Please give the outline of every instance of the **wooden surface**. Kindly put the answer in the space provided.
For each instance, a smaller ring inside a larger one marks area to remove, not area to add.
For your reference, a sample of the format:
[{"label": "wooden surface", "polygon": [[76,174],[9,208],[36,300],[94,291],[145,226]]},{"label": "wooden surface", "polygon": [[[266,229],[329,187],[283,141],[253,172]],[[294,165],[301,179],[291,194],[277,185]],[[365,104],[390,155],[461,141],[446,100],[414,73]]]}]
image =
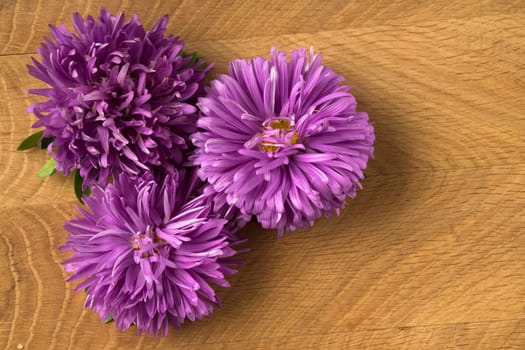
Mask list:
[{"label": "wooden surface", "polygon": [[28,134],[34,117],[24,111],[34,99],[23,91],[43,85],[27,75],[25,67],[44,35],[48,35],[47,23],[69,23],[73,11],[96,14],[103,1],[46,1],[4,0],[0,1],[0,293],[0,348],[13,349],[226,349],[525,349],[525,5],[524,1],[303,1],[147,1],[104,1],[112,11],[139,12],[144,24],[150,26],[160,14],[171,14],[170,31],[181,34],[189,47],[217,64],[212,74],[225,71],[229,59],[268,53],[272,44],[286,50],[311,45],[323,52],[327,64],[346,77],[359,101],[358,109],[368,111],[377,131],[376,159],[371,162],[363,189],[338,218],[322,220],[312,229],[277,239],[275,232],[264,232],[252,224],[246,230],[252,252],[245,256],[247,263],[231,280],[233,288],[219,290],[224,304],[212,317],[171,330],[167,338],[138,337],[133,329],[125,333],[100,322],[94,312],[82,309],[83,293],[74,293],[59,263],[65,256],[56,250],[66,237],[62,224],[73,214],[75,203],[71,180],[57,175],[43,181],[34,176],[47,157],[42,151],[16,152],[14,147]]}]

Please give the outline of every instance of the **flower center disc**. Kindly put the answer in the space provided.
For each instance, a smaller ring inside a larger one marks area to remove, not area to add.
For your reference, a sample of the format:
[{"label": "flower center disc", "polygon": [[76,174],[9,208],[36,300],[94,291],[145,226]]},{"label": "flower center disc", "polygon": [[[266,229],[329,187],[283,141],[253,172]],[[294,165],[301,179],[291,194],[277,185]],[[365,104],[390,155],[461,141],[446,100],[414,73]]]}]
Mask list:
[{"label": "flower center disc", "polygon": [[159,249],[166,245],[166,243],[163,239],[156,236],[154,227],[148,226],[145,233],[139,232],[134,234],[131,242],[133,249],[135,252],[135,261],[139,260],[142,258],[148,258],[154,255],[160,255]]},{"label": "flower center disc", "polygon": [[263,130],[261,134],[262,138],[262,141],[260,145],[260,149],[267,152],[275,152],[284,147],[294,145],[298,142],[298,135],[295,129],[295,122],[291,118],[285,117],[279,117],[266,120],[263,124]]}]

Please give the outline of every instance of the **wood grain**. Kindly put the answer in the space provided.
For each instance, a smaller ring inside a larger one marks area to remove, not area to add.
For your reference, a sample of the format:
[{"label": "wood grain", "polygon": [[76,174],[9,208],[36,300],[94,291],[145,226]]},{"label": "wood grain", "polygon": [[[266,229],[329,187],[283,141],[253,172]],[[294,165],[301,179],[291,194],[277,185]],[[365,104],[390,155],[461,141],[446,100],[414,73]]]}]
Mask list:
[{"label": "wood grain", "polygon": [[267,55],[272,44],[286,50],[311,45],[323,52],[326,63],[348,79],[359,102],[359,109],[368,111],[377,131],[376,159],[370,163],[364,188],[339,217],[321,220],[314,228],[277,239],[275,232],[264,232],[251,223],[244,231],[252,251],[245,255],[246,265],[231,279],[232,288],[219,290],[224,305],[211,317],[172,331],[167,338],[137,337],[133,329],[123,334],[112,325],[103,325],[92,311],[82,309],[83,294],[73,292],[59,263],[65,256],[56,250],[66,239],[62,224],[73,214],[75,205],[71,179],[56,175],[43,181],[34,176],[47,157],[42,151],[15,152],[18,142],[29,133],[34,117],[24,111],[34,99],[23,91],[42,85],[27,75],[25,67],[43,35],[48,35],[47,23],[68,23],[72,11],[95,14],[103,1],[4,1],[0,5],[0,128],[0,273],[0,348],[15,349],[21,344],[26,349],[162,349],[177,346],[193,349],[453,349],[525,349],[525,165],[525,67],[524,6],[522,1],[449,2],[383,1],[298,1],[294,2],[216,1],[137,2],[123,1],[106,4],[113,11],[139,12],[147,26],[164,13],[171,14],[170,30],[181,34],[189,46],[217,64],[211,75],[224,72],[232,58]]},{"label": "wood grain", "polygon": [[523,3],[519,0],[492,1],[486,0],[471,2],[466,6],[461,1],[455,2],[444,0],[433,1],[431,6],[421,6],[415,1],[386,0],[350,2],[338,0],[318,1],[284,1],[276,0],[260,1],[226,0],[219,1],[203,0],[148,1],[147,5],[140,1],[66,0],[45,1],[41,0],[3,0],[0,4],[0,46],[3,54],[34,52],[43,36],[49,36],[47,24],[69,24],[73,12],[96,16],[102,5],[114,12],[139,13],[142,23],[150,27],[160,15],[169,14],[171,19],[169,30],[179,34],[187,41],[198,41],[205,37],[212,40],[228,38],[233,39],[258,37],[262,35],[275,35],[299,33],[315,33],[319,31],[386,24],[396,27],[428,20],[446,20],[454,18],[470,18],[482,15],[514,15],[518,12],[523,13]]}]

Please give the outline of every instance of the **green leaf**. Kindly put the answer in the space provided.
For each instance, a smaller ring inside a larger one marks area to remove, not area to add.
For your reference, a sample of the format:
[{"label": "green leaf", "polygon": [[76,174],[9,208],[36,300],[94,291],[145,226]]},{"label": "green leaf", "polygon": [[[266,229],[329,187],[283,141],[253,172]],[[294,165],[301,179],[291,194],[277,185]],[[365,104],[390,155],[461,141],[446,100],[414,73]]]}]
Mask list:
[{"label": "green leaf", "polygon": [[45,137],[41,139],[40,144],[40,148],[42,149],[46,149],[49,145],[50,144],[55,140],[55,137]]},{"label": "green leaf", "polygon": [[78,169],[76,169],[74,173],[74,188],[75,194],[80,203],[84,204],[83,203],[82,198],[83,192],[82,190],[83,180]]},{"label": "green leaf", "polygon": [[17,148],[18,151],[22,151],[30,149],[36,147],[38,144],[43,135],[44,130],[41,130],[29,136],[23,140]]},{"label": "green leaf", "polygon": [[37,174],[37,176],[40,178],[44,178],[53,175],[56,171],[56,163],[54,159],[52,158],[47,161]]},{"label": "green leaf", "polygon": [[112,315],[109,315],[103,322],[107,324],[108,323],[112,322],[113,320],[113,319]]}]

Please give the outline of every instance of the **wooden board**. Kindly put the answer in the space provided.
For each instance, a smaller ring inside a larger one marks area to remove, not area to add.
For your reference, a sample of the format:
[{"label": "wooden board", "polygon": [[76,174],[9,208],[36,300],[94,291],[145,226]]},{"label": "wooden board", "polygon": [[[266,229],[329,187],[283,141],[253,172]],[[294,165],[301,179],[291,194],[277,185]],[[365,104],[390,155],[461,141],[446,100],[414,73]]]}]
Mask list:
[{"label": "wooden board", "polygon": [[323,53],[325,62],[347,78],[358,100],[358,109],[369,112],[377,132],[376,159],[370,163],[364,188],[339,217],[320,220],[314,228],[277,239],[275,232],[265,232],[252,223],[244,230],[251,252],[244,255],[247,264],[231,280],[232,288],[219,290],[223,305],[212,317],[172,330],[167,338],[138,337],[133,329],[121,334],[112,324],[105,326],[91,310],[83,310],[83,293],[74,293],[59,262],[66,256],[56,250],[66,239],[62,224],[72,215],[76,206],[71,179],[56,175],[43,181],[34,176],[48,156],[42,151],[15,152],[16,145],[29,133],[34,117],[24,111],[34,99],[23,91],[43,85],[27,75],[26,68],[43,35],[48,35],[47,23],[68,23],[72,12],[96,14],[103,1],[3,1],[0,5],[0,228],[0,272],[4,276],[0,285],[0,348],[52,349],[162,349],[176,346],[201,349],[364,349],[525,348],[525,65],[525,4],[521,1],[483,1],[466,4],[462,2],[370,1],[351,2],[337,1],[158,1],[147,5],[131,1],[111,2],[107,8],[140,14],[147,26],[164,13],[171,14],[170,31],[181,34],[188,46],[216,64],[211,76],[225,71],[232,58],[267,55],[272,44],[286,50],[312,45]]}]

